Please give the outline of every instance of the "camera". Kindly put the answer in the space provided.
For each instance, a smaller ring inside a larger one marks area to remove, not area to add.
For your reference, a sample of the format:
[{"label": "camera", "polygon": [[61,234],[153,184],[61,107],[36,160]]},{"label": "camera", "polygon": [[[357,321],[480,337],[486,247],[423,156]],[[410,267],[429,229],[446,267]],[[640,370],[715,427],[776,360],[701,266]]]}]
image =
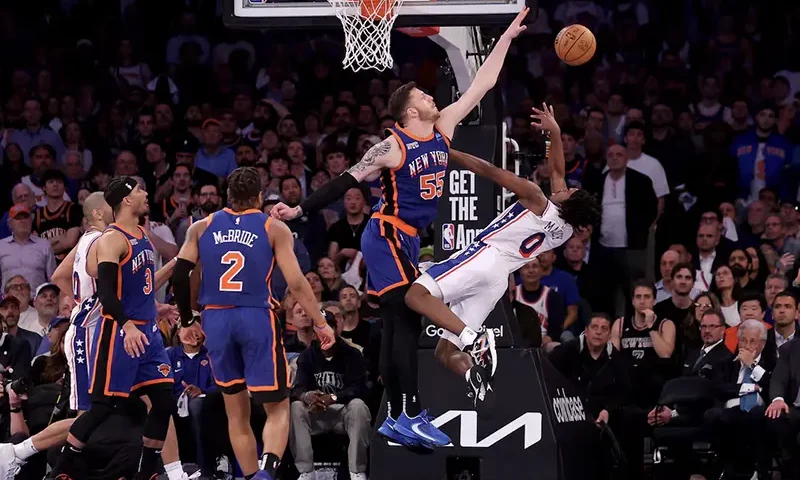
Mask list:
[{"label": "camera", "polygon": [[28,393],[30,386],[30,379],[26,378],[20,378],[9,383],[7,388],[14,391],[16,395],[20,396]]}]

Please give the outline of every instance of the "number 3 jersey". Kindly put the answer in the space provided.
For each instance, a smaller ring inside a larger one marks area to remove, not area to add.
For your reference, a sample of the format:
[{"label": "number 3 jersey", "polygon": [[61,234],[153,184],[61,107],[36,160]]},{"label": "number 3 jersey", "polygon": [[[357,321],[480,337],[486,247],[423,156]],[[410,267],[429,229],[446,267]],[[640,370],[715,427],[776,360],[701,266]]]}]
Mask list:
[{"label": "number 3 jersey", "polygon": [[255,209],[238,212],[226,208],[207,216],[206,221],[208,226],[199,239],[199,257],[202,268],[202,275],[199,302],[206,307],[272,307],[270,282],[275,260],[268,233],[270,217]]},{"label": "number 3 jersey", "polygon": [[135,232],[130,232],[121,226],[116,224],[108,225],[108,230],[115,230],[124,236],[128,245],[127,254],[119,261],[118,296],[124,308],[124,313],[128,319],[139,323],[154,321],[156,316],[156,311],[154,285],[155,277],[154,250],[151,243],[141,227],[137,226]]},{"label": "number 3 jersey", "polygon": [[416,137],[397,124],[387,130],[396,140],[402,153],[402,161],[398,167],[383,169],[380,176],[382,195],[380,200],[374,209],[381,214],[396,217],[418,230],[427,228],[437,215],[439,200],[443,193],[445,178],[449,155],[449,140],[435,126],[431,135],[425,138]]},{"label": "number 3 jersey", "polygon": [[517,201],[498,216],[476,236],[473,244],[484,245],[495,247],[514,272],[539,254],[557,248],[567,241],[573,235],[573,229],[560,217],[560,213],[556,205],[549,201],[544,211],[540,217]]}]

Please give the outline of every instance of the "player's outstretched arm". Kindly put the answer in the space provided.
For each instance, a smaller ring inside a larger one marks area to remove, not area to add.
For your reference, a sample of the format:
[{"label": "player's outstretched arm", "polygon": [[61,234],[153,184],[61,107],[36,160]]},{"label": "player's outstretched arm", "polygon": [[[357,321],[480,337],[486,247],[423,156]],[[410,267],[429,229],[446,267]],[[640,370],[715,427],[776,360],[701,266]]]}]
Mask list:
[{"label": "player's outstretched arm", "polygon": [[540,214],[546,207],[548,200],[538,185],[507,170],[499,168],[487,161],[466,153],[450,148],[450,160],[468,169],[481,176],[489,179],[506,189],[511,191],[520,199],[531,203],[535,214]]},{"label": "player's outstretched arm", "polygon": [[518,15],[496,43],[492,51],[476,74],[471,85],[457,101],[442,110],[437,125],[442,132],[449,138],[453,137],[455,127],[477,106],[488,91],[495,86],[509,48],[513,39],[527,28],[522,23],[528,13],[529,9],[525,8]]},{"label": "player's outstretched arm", "polygon": [[540,120],[531,124],[536,128],[548,133],[550,137],[550,150],[548,156],[548,160],[551,171],[551,176],[550,180],[552,193],[557,193],[567,189],[565,178],[566,174],[565,169],[565,160],[561,135],[560,128],[555,119],[553,107],[543,103],[541,111],[534,107],[532,118]]},{"label": "player's outstretched arm", "polygon": [[187,328],[193,326],[195,318],[193,312],[191,302],[191,288],[190,275],[195,268],[199,258],[199,252],[198,243],[200,236],[207,227],[207,222],[196,222],[188,228],[184,243],[179,251],[172,276],[174,297],[179,310],[182,327]]},{"label": "player's outstretched arm", "polygon": [[389,137],[376,144],[365,153],[361,160],[338,177],[331,180],[307,198],[298,207],[290,207],[282,203],[276,204],[271,211],[271,215],[277,219],[286,221],[299,217],[304,213],[308,213],[320,210],[341,197],[351,188],[357,187],[360,182],[376,180],[383,168],[393,168],[400,164],[402,157],[400,147],[394,137]]},{"label": "player's outstretched arm", "polygon": [[273,220],[269,222],[268,233],[273,249],[274,256],[292,294],[312,319],[315,331],[321,342],[323,350],[329,348],[335,341],[334,335],[327,322],[320,311],[311,287],[301,269],[294,253],[294,238],[288,227],[283,222]]}]

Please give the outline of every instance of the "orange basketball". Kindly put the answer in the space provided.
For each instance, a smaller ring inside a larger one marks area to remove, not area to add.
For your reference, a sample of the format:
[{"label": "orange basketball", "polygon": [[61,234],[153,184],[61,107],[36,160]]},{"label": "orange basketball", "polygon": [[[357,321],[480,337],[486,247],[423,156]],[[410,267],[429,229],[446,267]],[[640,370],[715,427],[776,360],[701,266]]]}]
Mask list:
[{"label": "orange basketball", "polygon": [[596,39],[592,32],[584,26],[579,24],[575,24],[566,27],[561,30],[556,37],[554,42],[555,50],[559,58],[570,66],[576,66],[581,65],[589,61],[593,56],[596,50]]}]

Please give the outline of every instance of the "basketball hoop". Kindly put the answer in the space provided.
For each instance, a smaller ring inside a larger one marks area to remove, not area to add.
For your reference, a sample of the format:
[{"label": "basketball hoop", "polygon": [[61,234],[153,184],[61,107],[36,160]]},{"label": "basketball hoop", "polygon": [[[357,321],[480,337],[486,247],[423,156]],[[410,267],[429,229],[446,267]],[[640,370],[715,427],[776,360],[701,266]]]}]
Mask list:
[{"label": "basketball hoop", "polygon": [[390,50],[392,29],[403,0],[328,0],[342,24],[345,36],[346,53],[343,62],[343,66],[356,72],[365,69],[374,69],[382,71],[393,66],[393,61]]}]

